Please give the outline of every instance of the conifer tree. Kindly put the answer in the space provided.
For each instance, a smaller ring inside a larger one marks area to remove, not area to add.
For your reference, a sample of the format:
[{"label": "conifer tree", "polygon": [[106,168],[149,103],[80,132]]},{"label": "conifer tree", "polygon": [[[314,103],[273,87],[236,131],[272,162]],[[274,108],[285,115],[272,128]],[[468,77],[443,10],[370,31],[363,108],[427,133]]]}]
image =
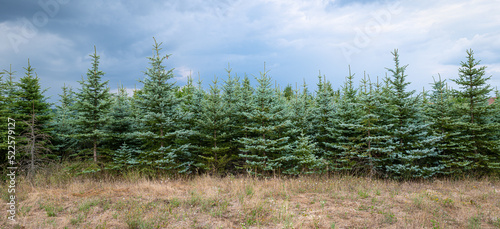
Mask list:
[{"label": "conifer tree", "polygon": [[287,100],[289,100],[293,98],[294,93],[291,85],[289,83],[285,88],[283,92],[283,93]]},{"label": "conifer tree", "polygon": [[36,74],[34,68],[30,65],[29,58],[28,60],[28,66],[24,68],[26,72],[24,77],[21,78],[17,84],[18,89],[15,93],[16,100],[14,104],[13,103],[14,107],[17,118],[20,121],[19,126],[20,129],[25,129],[26,125],[22,121],[27,121],[31,120],[33,109],[33,103],[34,105],[34,113],[36,114],[37,118],[38,125],[40,126],[42,132],[47,133],[49,132],[49,128],[47,125],[51,118],[49,109],[50,105],[46,100],[46,97],[42,94],[47,91],[47,89],[43,90],[41,89],[40,80]]},{"label": "conifer tree", "polygon": [[130,147],[137,147],[141,144],[138,140],[138,127],[134,118],[133,113],[131,101],[125,88],[121,85],[118,89],[117,93],[112,99],[112,103],[110,107],[110,111],[108,114],[108,118],[109,120],[104,127],[104,129],[108,134],[107,145],[106,143],[108,149],[115,150],[119,149],[122,144],[125,143]]},{"label": "conifer tree", "polygon": [[415,178],[417,177],[428,178],[438,174],[443,167],[439,162],[440,157],[439,152],[434,145],[441,137],[431,135],[429,128],[429,124],[420,122],[425,119],[418,117],[424,115],[419,106],[420,102],[418,96],[412,96],[416,91],[406,91],[406,87],[411,83],[406,82],[405,70],[408,65],[400,66],[398,52],[396,49],[392,54],[394,55],[395,69],[388,69],[392,74],[388,82],[391,86],[389,92],[388,97],[391,108],[389,112],[392,117],[388,120],[394,126],[389,131],[390,135],[394,138],[392,143],[394,150],[388,156],[390,163],[385,166],[386,172],[395,178]]},{"label": "conifer tree", "polygon": [[107,114],[111,105],[110,93],[109,92],[108,81],[102,82],[102,77],[105,74],[99,68],[99,62],[100,56],[97,55],[96,47],[94,45],[94,54],[90,55],[92,59],[92,67],[88,69],[86,80],[79,81],[81,87],[76,95],[77,99],[75,105],[75,107],[78,112],[78,116],[76,123],[80,132],[74,136],[78,138],[83,142],[91,142],[93,150],[93,161],[97,163],[98,154],[97,149],[101,141],[107,134],[103,129],[104,125],[108,122],[109,118]]},{"label": "conifer tree", "polygon": [[150,165],[156,168],[163,169],[176,170],[179,172],[186,172],[190,170],[190,166],[193,158],[189,150],[189,144],[185,144],[185,140],[178,140],[181,138],[186,138],[191,132],[183,128],[181,119],[183,112],[180,106],[180,98],[176,97],[176,91],[175,82],[167,82],[174,77],[173,72],[174,69],[166,70],[162,62],[171,55],[160,56],[160,47],[162,43],[157,43],[154,38],[155,43],[153,46],[153,57],[148,57],[151,67],[149,67],[145,73],[146,77],[141,82],[145,85],[140,93],[136,102],[143,114],[141,118],[143,125],[143,132],[141,135],[146,142],[147,150],[142,153],[141,160],[144,165]]},{"label": "conifer tree", "polygon": [[27,121],[22,121],[26,124],[26,129],[23,133],[19,142],[21,143],[19,149],[26,153],[25,157],[21,159],[21,166],[27,168],[27,176],[32,176],[37,168],[44,162],[50,161],[51,151],[49,147],[50,141],[51,136],[45,133],[41,130],[40,126],[37,122],[37,116],[35,112],[35,101],[33,101],[32,111],[31,115],[31,119]]},{"label": "conifer tree", "polygon": [[[253,97],[254,89],[251,85],[250,81],[247,75],[245,75],[240,88],[236,105],[235,103],[236,113],[236,118],[237,128],[236,139],[244,137],[249,137],[253,135],[244,127],[252,126],[252,122],[249,116],[250,112],[252,111],[254,107],[252,97]],[[239,143],[238,148],[240,149],[244,147],[241,143],[237,142]]]},{"label": "conifer tree", "polygon": [[198,124],[198,120],[202,120],[201,119],[202,102],[204,101],[205,93],[202,87],[202,82],[200,78],[198,81],[197,86],[193,85],[193,78],[189,75],[186,86],[182,87],[182,100],[181,107],[182,112],[181,119],[182,128],[189,131],[189,135],[185,135],[185,138],[183,138],[182,144],[185,145],[189,144],[189,150],[193,156],[193,161],[198,161],[194,165],[199,168],[206,168],[204,163],[201,161],[203,160],[200,156],[202,155],[202,151],[201,151],[203,143],[201,142],[200,135],[201,128]]},{"label": "conifer tree", "polygon": [[[181,88],[181,95],[180,97],[182,101],[181,105],[182,111],[184,114],[182,117],[182,121],[187,129],[189,129],[195,132],[199,132],[196,121],[200,118],[200,114],[202,101],[205,95],[202,86],[201,78],[198,82],[198,86],[194,86],[192,77],[191,75],[187,77],[187,84]],[[194,138],[198,138],[195,135]]]},{"label": "conifer tree", "polygon": [[436,136],[441,136],[441,139],[435,145],[439,151],[441,151],[443,168],[441,173],[446,174],[452,174],[457,172],[455,165],[457,163],[461,164],[453,154],[457,151],[462,151],[465,147],[461,143],[466,137],[461,134],[457,127],[460,117],[456,115],[456,101],[447,87],[446,81],[439,76],[438,80],[434,79],[432,86],[432,92],[429,97],[429,102],[423,105],[426,112],[426,116],[431,123],[430,127]]},{"label": "conifer tree", "polygon": [[[492,118],[491,123],[495,123],[498,124],[500,123],[500,92],[497,87],[495,91],[495,96],[492,100],[493,112],[494,116]],[[493,141],[500,142],[500,128],[498,128],[493,137]],[[500,167],[500,160],[497,161],[490,164],[491,167]],[[500,144],[497,144],[496,151],[496,152],[500,152]],[[500,170],[498,170],[497,168],[497,174]]]},{"label": "conifer tree", "polygon": [[324,163],[322,159],[318,158],[317,153],[318,148],[316,147],[317,143],[314,143],[312,139],[308,135],[307,137],[304,133],[300,133],[296,140],[290,143],[291,147],[282,153],[281,156],[273,161],[279,164],[281,172],[284,174],[298,175],[301,174],[310,174],[320,172],[323,168]]},{"label": "conifer tree", "polygon": [[[8,142],[8,117],[15,119],[17,118],[14,104],[17,100],[17,94],[18,89],[17,85],[13,79],[15,72],[16,71],[12,71],[12,67],[10,66],[9,70],[3,70],[0,75],[1,78],[0,83],[0,110],[1,120],[0,127],[3,127],[0,131],[1,134],[0,139],[0,151],[6,153],[1,155],[0,164],[7,162]],[[15,136],[19,136],[19,133],[23,130],[18,127],[14,129]]]},{"label": "conifer tree", "polygon": [[495,131],[500,127],[498,123],[488,122],[493,115],[494,107],[488,105],[489,93],[493,90],[487,82],[492,76],[486,77],[485,72],[486,66],[479,67],[480,61],[475,61],[473,50],[471,49],[467,51],[467,60],[461,62],[461,66],[459,69],[459,78],[452,80],[459,86],[460,90],[453,91],[460,103],[457,113],[462,117],[457,126],[462,135],[466,137],[461,143],[463,147],[463,151],[456,152],[453,156],[459,160],[459,163],[454,163],[457,170],[464,171],[472,170],[478,172],[487,172],[499,169],[498,165],[500,161],[500,152],[497,150],[499,142],[494,140]]},{"label": "conifer tree", "polygon": [[175,82],[167,82],[174,77],[173,72],[174,69],[166,70],[162,62],[171,55],[160,56],[161,43],[158,44],[155,39],[155,43],[153,46],[153,56],[148,58],[150,61],[151,66],[145,73],[146,77],[139,81],[144,84],[144,86],[137,102],[144,113],[143,120],[147,126],[146,128],[147,138],[150,138],[150,143],[153,148],[166,147],[167,144],[172,142],[172,133],[175,125],[176,111],[179,101],[175,96],[174,90]]},{"label": "conifer tree", "polygon": [[308,96],[307,90],[307,86],[304,80],[303,88],[303,92],[296,91],[289,99],[285,93],[284,96],[289,102],[290,106],[289,107],[289,115],[288,119],[292,122],[291,123],[294,128],[291,129],[289,135],[293,138],[290,140],[294,140],[299,137],[301,133],[309,133],[311,130],[312,106]]},{"label": "conifer tree", "polygon": [[[13,104],[13,114],[16,120],[16,128],[19,134],[22,134],[21,139],[18,143],[19,149],[18,154],[23,160],[33,156],[33,150],[29,147],[29,144],[37,145],[45,143],[37,141],[39,140],[44,142],[45,138],[49,138],[50,129],[49,124],[51,117],[50,111],[49,109],[50,105],[43,94],[46,90],[42,90],[40,84],[39,79],[35,72],[35,69],[31,67],[29,60],[28,61],[28,66],[24,68],[26,72],[24,77],[21,78],[17,84],[18,89],[15,93],[16,100]],[[44,139],[33,138],[34,130],[36,130],[36,136],[44,136]],[[49,154],[47,156],[54,159],[55,155]],[[32,121],[36,115],[36,126]]]},{"label": "conifer tree", "polygon": [[380,166],[379,159],[389,153],[384,146],[384,142],[391,138],[391,137],[385,134],[387,127],[382,124],[383,115],[386,113],[386,107],[382,101],[380,84],[377,82],[375,86],[371,83],[370,78],[365,76],[361,82],[359,97],[360,108],[362,112],[360,119],[360,125],[359,129],[360,133],[361,152],[359,156],[366,159],[364,164],[366,167],[370,176],[376,175]]},{"label": "conifer tree", "polygon": [[335,109],[334,102],[334,94],[332,89],[331,91],[331,84],[320,75],[318,76],[319,82],[318,81],[314,106],[312,109],[312,121],[311,119],[312,128],[311,135],[318,148],[317,156],[327,162],[326,168],[327,172],[333,170],[333,165],[331,164],[335,155],[332,145],[337,140],[333,134],[335,130],[334,125],[333,127]]},{"label": "conifer tree", "polygon": [[352,171],[357,170],[362,167],[363,162],[362,158],[364,156],[361,151],[361,134],[360,130],[361,126],[361,118],[363,113],[357,97],[358,91],[353,84],[354,74],[351,74],[350,65],[349,68],[349,74],[346,78],[346,82],[342,88],[342,92],[336,107],[333,138],[336,138],[336,142],[332,146],[338,154],[335,158],[335,169],[342,171]]},{"label": "conifer tree", "polygon": [[106,147],[111,150],[111,155],[112,163],[108,164],[107,168],[114,169],[129,168],[138,164],[138,155],[140,151],[139,149],[142,143],[139,138],[138,126],[135,118],[133,112],[131,98],[129,98],[127,91],[123,86],[119,86],[117,94],[113,96],[112,103],[108,116],[109,120],[104,127],[104,130],[108,135],[105,143]]},{"label": "conifer tree", "polygon": [[52,133],[53,137],[52,144],[53,142],[54,150],[62,157],[67,157],[74,154],[78,148],[79,139],[72,137],[79,132],[77,132],[77,127],[75,124],[77,116],[77,112],[75,108],[75,95],[71,87],[64,85],[62,88],[62,94],[60,94],[59,105],[56,106],[54,117],[51,124],[53,131]]},{"label": "conifer tree", "polygon": [[283,174],[293,174],[293,175],[314,173],[320,171],[324,162],[317,157],[318,150],[317,145],[307,133],[311,132],[312,108],[313,102],[310,98],[305,80],[301,91],[297,90],[289,95],[286,94],[287,90],[286,88],[283,94],[284,99],[288,101],[287,112],[287,120],[290,120],[290,127],[287,131],[286,134],[289,138],[290,149],[282,153],[279,158],[274,160],[280,164],[280,169]]},{"label": "conifer tree", "polygon": [[202,155],[199,155],[204,159],[205,169],[211,169],[215,172],[221,172],[224,168],[229,160],[229,154],[228,156],[229,146],[227,137],[227,127],[230,121],[229,117],[227,115],[228,109],[221,96],[221,91],[217,85],[218,81],[216,76],[215,78],[210,86],[210,90],[207,96],[202,102],[202,107],[200,115],[200,119],[197,120],[197,123],[200,128],[199,134],[201,141],[207,143],[202,146]]},{"label": "conifer tree", "polygon": [[12,114],[9,115],[14,115],[18,113],[15,109],[14,103],[17,101],[19,94],[19,89],[18,85],[14,80],[14,75],[17,73],[14,71],[12,71],[12,67],[11,64],[9,70],[4,69],[3,71],[5,79],[4,78],[3,85],[3,91],[2,91],[5,98],[4,104],[6,105],[6,109]]},{"label": "conifer tree", "polygon": [[[1,127],[0,134],[1,134],[0,139],[0,150],[3,152],[8,152],[8,120],[9,116],[7,99],[6,94],[6,83],[3,76],[4,76],[5,72],[1,70],[0,75],[0,129]],[[0,165],[2,165],[7,162],[7,153],[2,153],[0,160]]]},{"label": "conifer tree", "polygon": [[276,171],[280,166],[280,162],[273,161],[282,155],[281,154],[290,150],[290,146],[288,142],[288,138],[283,133],[289,125],[289,121],[285,119],[285,110],[283,106],[275,95],[275,91],[271,86],[271,79],[264,67],[264,70],[257,79],[258,85],[252,98],[253,109],[247,113],[245,112],[246,117],[251,121],[250,125],[244,127],[248,132],[253,133],[253,136],[240,138],[239,142],[245,147],[241,151],[248,153],[238,155],[245,160],[245,167],[248,172],[259,174],[263,172]]},{"label": "conifer tree", "polygon": [[[228,159],[233,162],[237,160],[239,152],[238,145],[236,141],[239,137],[240,129],[240,125],[238,115],[238,103],[241,98],[240,93],[241,93],[240,88],[241,87],[238,75],[233,76],[231,73],[232,71],[228,63],[228,68],[226,68],[227,78],[224,82],[222,89],[222,99],[225,105],[226,114],[225,114],[228,119],[228,122],[226,126],[226,138],[228,142],[229,151],[228,152]],[[229,165],[232,167],[234,165]]]}]

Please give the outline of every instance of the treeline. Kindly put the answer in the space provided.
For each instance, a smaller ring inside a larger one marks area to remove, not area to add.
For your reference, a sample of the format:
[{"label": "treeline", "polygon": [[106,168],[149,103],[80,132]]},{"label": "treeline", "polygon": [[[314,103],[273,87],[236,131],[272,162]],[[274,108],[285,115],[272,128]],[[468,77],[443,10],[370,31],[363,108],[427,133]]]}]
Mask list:
[{"label": "treeline", "polygon": [[[199,80],[196,84],[191,77],[185,86],[178,87],[173,80],[173,69],[167,69],[164,64],[169,55],[162,55],[160,45],[155,40],[153,57],[149,57],[150,64],[140,82],[144,85],[130,96],[122,86],[117,93],[111,93],[103,72],[99,68],[99,57],[96,51],[91,55],[92,64],[77,90],[64,86],[56,107],[47,102],[35,71],[28,62],[24,76],[18,81],[14,81],[15,72],[4,70],[1,75],[2,152],[7,152],[7,116],[16,119],[17,149],[18,164],[29,173],[48,161],[95,161],[94,165],[84,172],[131,169],[162,170],[168,173],[248,173],[256,175],[352,172],[374,176],[401,179],[461,176],[473,173],[481,175],[498,175],[500,170],[500,104],[489,97],[493,89],[487,82],[491,77],[485,76],[485,67],[474,59],[473,51],[469,50],[458,71],[458,78],[451,80],[458,85],[458,89],[452,89],[440,78],[434,80],[431,91],[416,92],[407,90],[406,65],[399,64],[398,50],[393,51],[395,67],[387,68],[389,75],[380,80],[362,76],[358,88],[354,86],[355,77],[350,72],[340,90],[334,90],[331,83],[319,74],[316,92],[311,92],[305,83],[298,89],[288,85],[282,90],[273,83],[265,68],[256,79],[257,85],[253,88],[247,75],[241,78],[233,74],[229,65],[225,79],[214,78],[208,90],[203,89]],[[3,156],[2,163],[7,163],[7,156]]]}]

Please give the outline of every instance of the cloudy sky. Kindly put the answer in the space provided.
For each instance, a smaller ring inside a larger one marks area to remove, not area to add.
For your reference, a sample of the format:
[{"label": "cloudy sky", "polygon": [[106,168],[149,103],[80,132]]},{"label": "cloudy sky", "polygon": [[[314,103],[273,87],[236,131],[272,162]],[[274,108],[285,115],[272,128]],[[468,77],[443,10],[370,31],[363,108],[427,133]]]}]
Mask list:
[{"label": "cloudy sky", "polygon": [[137,80],[145,77],[143,72],[148,66],[147,57],[152,55],[153,36],[163,44],[163,54],[173,54],[166,62],[167,68],[175,68],[176,79],[179,85],[185,84],[187,75],[191,73],[197,77],[199,73],[206,87],[216,74],[221,80],[226,78],[225,69],[229,63],[237,75],[258,76],[265,63],[270,75],[281,85],[306,82],[314,90],[319,70],[337,87],[342,84],[350,66],[358,81],[365,71],[373,78],[386,75],[386,67],[393,68],[392,50],[399,49],[401,64],[409,64],[407,71],[410,88],[421,91],[423,87],[429,89],[434,76],[440,75],[446,79],[457,78],[460,62],[466,59],[466,50],[472,48],[477,59],[487,66],[487,74],[492,76],[490,83],[495,87],[500,85],[500,0],[424,0],[420,1],[334,0],[197,0],[135,1],[123,0],[109,1],[89,0],[85,1],[67,0],[0,0],[0,69],[8,69],[10,64],[17,73],[17,79],[22,77],[29,58],[39,77],[44,88],[50,88],[46,93],[55,102],[64,84],[79,88],[78,82],[91,66],[90,55],[95,44],[101,59],[100,69],[105,72],[105,79],[109,81],[111,89],[115,91],[120,81],[126,88],[143,87]]}]

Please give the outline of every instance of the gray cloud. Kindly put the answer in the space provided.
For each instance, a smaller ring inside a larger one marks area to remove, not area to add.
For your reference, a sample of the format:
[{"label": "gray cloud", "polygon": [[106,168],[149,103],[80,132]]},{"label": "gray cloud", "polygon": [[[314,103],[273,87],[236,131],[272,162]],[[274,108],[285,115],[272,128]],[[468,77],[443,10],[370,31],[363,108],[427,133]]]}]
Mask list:
[{"label": "gray cloud", "polygon": [[385,67],[393,67],[391,52],[394,48],[399,48],[402,63],[409,64],[408,73],[412,89],[430,88],[431,78],[439,73],[446,78],[455,78],[460,62],[465,59],[465,49],[473,48],[478,59],[488,66],[488,74],[493,75],[492,84],[499,87],[500,67],[500,17],[496,12],[500,11],[500,6],[493,1],[482,0],[474,1],[379,1],[307,0],[291,1],[280,0],[264,1],[222,0],[196,1],[171,0],[162,2],[152,1],[101,1],[41,0],[46,6],[52,4],[48,11],[37,1],[20,0],[14,1],[2,0],[0,11],[0,69],[8,68],[10,63],[21,78],[28,58],[36,69],[44,87],[51,87],[48,93],[55,102],[61,86],[65,83],[77,88],[78,82],[90,66],[89,56],[95,44],[101,59],[101,68],[113,89],[120,81],[128,88],[134,87],[148,65],[147,56],[151,55],[153,36],[163,44],[163,54],[173,54],[166,63],[168,68],[175,68],[180,85],[189,71],[195,75],[199,72],[205,83],[210,82],[214,75],[224,78],[228,61],[236,74],[258,75],[266,62],[271,75],[281,84],[300,82],[304,79],[314,88],[319,70],[337,86],[343,83],[349,63],[359,80],[365,70],[373,77],[385,75]]}]

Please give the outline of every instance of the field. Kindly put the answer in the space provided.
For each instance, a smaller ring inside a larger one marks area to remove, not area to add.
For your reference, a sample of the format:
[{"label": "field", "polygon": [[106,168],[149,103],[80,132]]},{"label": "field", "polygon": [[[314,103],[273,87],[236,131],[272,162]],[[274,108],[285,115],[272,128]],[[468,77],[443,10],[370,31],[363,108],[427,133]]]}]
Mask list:
[{"label": "field", "polygon": [[[17,223],[11,224],[2,212],[1,228],[500,228],[500,181],[493,179],[473,180],[469,179],[402,182],[374,179],[345,175],[326,177],[314,177],[257,179],[250,177],[224,177],[202,176],[174,179],[163,177],[147,179],[137,173],[129,172],[118,178],[108,175],[99,178],[93,177],[77,177],[63,174],[62,170],[51,174],[38,174],[30,181],[20,177],[17,189],[17,197],[20,201]],[[6,190],[2,189],[2,206],[6,206],[7,194]]]}]

